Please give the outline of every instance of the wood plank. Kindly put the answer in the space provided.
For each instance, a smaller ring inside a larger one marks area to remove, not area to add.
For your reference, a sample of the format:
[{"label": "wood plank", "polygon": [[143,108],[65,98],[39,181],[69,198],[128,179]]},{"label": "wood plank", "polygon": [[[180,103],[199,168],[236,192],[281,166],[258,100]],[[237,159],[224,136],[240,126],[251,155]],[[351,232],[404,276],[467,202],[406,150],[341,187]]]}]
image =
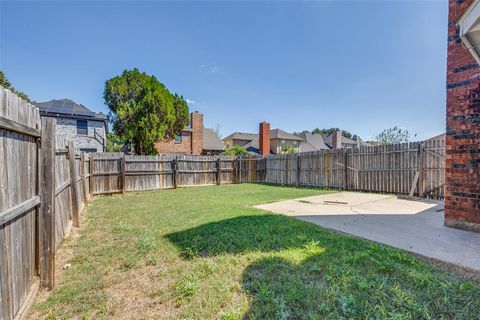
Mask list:
[{"label": "wood plank", "polygon": [[37,206],[40,204],[40,198],[39,196],[35,196],[15,206],[8,209],[0,214],[0,225],[4,224],[21,216],[26,213],[27,213],[32,210]]},{"label": "wood plank", "polygon": [[52,290],[55,282],[55,191],[55,148],[56,142],[55,138],[56,124],[56,120],[52,118],[42,118],[42,137],[41,156],[40,158],[42,171],[40,191],[41,189],[41,208],[39,218],[39,245],[40,279],[42,285]]},{"label": "wood plank", "polygon": [[68,145],[69,168],[70,176],[71,188],[72,210],[72,219],[74,227],[80,227],[79,216],[79,202],[78,195],[77,174],[75,162],[75,149],[74,144],[71,140]]},{"label": "wood plank", "polygon": [[8,131],[15,132],[21,134],[27,135],[32,137],[39,138],[41,137],[41,133],[38,129],[30,127],[19,122],[0,116],[0,129],[4,129]]}]

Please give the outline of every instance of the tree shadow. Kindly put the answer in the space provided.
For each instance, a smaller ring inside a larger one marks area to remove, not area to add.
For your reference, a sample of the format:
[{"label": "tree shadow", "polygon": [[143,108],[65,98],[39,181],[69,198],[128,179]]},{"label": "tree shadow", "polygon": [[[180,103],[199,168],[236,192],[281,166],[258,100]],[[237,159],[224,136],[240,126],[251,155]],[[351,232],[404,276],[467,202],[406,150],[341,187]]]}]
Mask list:
[{"label": "tree shadow", "polygon": [[[473,317],[480,306],[480,287],[477,282],[469,282],[452,278],[405,252],[353,237],[327,231],[315,225],[284,216],[265,214],[263,215],[243,216],[205,224],[197,227],[169,234],[165,237],[180,249],[183,259],[254,252],[269,253],[250,263],[242,273],[242,286],[249,296],[250,306],[243,318],[250,319],[385,319],[459,318],[468,319]],[[446,298],[445,293],[453,296]],[[468,305],[474,308],[463,308]]]},{"label": "tree shadow", "polygon": [[449,278],[419,264],[407,254],[392,250],[372,243],[371,248],[361,253],[354,258],[342,251],[337,253],[344,256],[333,260],[326,256],[327,252],[310,255],[299,263],[279,257],[268,257],[255,261],[246,268],[242,277],[243,287],[249,296],[250,304],[249,310],[243,315],[244,319],[451,319],[476,319],[480,301],[480,288],[477,283]]},{"label": "tree shadow", "polygon": [[326,232],[321,232],[319,228],[313,225],[291,218],[285,216],[269,214],[262,215],[242,216],[230,219],[205,224],[200,226],[166,235],[167,239],[178,247],[183,258],[189,259],[198,256],[204,257],[225,254],[234,254],[258,251],[265,252],[279,251],[287,249],[303,247],[314,238],[323,237],[326,242],[331,238]]}]

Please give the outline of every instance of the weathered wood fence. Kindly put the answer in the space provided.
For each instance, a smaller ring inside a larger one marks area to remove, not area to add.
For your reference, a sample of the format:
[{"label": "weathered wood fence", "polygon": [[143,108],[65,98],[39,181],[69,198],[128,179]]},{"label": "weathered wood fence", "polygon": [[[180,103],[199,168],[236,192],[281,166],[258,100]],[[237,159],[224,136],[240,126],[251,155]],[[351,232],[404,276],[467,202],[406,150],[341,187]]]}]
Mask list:
[{"label": "weathered wood fence", "polygon": [[267,183],[294,186],[318,187],[414,195],[424,197],[443,197],[445,144],[443,140],[409,143],[397,145],[321,151],[289,155],[273,155],[265,157],[161,156],[131,156],[120,153],[81,153],[61,137],[55,136],[56,120],[51,118],[40,119],[38,109],[0,86],[0,319],[22,319],[30,308],[40,284],[53,289],[55,282],[55,252],[72,227],[80,226],[82,212],[91,197],[96,195],[155,189],[164,189],[190,186],[239,183]]},{"label": "weathered wood fence", "polygon": [[51,118],[41,119],[37,108],[25,102],[9,91],[0,86],[0,319],[20,319],[24,318],[32,304],[40,284],[49,288],[54,288],[55,260],[55,252],[63,240],[67,236],[72,225],[79,226],[79,217],[89,197],[86,169],[89,161],[87,156],[76,151],[71,143],[68,147],[62,138],[55,136],[56,121]]},{"label": "weathered wood fence", "polygon": [[187,186],[238,183],[267,183],[291,186],[303,186],[401,194],[424,197],[442,198],[444,182],[444,158],[445,150],[444,139],[433,140],[392,145],[321,151],[297,154],[273,155],[265,157],[232,157],[228,158],[207,156],[126,156],[122,153],[96,153],[90,155],[93,167],[92,176],[92,195],[141,190],[173,188]]},{"label": "weathered wood fence", "polygon": [[[444,193],[445,153],[445,143],[443,139],[415,142],[383,146],[372,146],[347,149],[327,150],[289,155],[275,155],[269,156],[265,159],[254,160],[266,168],[265,178],[264,182],[275,184],[329,188],[335,188],[347,190],[403,194],[413,196],[437,198],[443,198]],[[261,161],[266,162],[264,166]]]}]

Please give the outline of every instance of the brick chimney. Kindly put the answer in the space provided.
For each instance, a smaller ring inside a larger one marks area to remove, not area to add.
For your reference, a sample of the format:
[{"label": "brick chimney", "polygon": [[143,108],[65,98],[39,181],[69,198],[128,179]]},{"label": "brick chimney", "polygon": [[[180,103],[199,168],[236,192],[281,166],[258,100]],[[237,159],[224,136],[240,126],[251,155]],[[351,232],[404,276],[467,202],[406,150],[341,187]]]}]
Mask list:
[{"label": "brick chimney", "polygon": [[335,149],[340,149],[342,146],[342,135],[341,131],[336,131],[332,133],[332,148]]},{"label": "brick chimney", "polygon": [[263,155],[269,155],[270,153],[270,125],[269,123],[264,121],[259,124],[259,144],[260,154]]},{"label": "brick chimney", "polygon": [[191,113],[191,127],[193,131],[191,137],[191,154],[194,155],[199,155],[202,153],[203,149],[203,128],[204,130],[203,121],[203,114],[196,111]]}]

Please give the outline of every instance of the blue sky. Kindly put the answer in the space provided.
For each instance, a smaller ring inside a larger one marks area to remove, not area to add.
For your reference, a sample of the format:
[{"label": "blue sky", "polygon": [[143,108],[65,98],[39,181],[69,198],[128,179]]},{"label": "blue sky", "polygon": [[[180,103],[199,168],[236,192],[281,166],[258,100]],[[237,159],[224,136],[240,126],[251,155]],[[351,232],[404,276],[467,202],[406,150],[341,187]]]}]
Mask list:
[{"label": "blue sky", "polygon": [[57,98],[69,98],[96,111],[108,112],[102,97],[105,80],[119,74],[122,70],[136,67],[143,71],[154,75],[172,91],[180,93],[190,101],[190,110],[204,112],[206,126],[214,127],[219,124],[223,137],[235,131],[256,132],[260,121],[269,121],[272,127],[289,131],[328,127],[340,127],[369,139],[383,129],[397,125],[416,133],[423,139],[445,131],[445,97],[447,22],[447,1],[432,2],[226,2],[88,1],[32,2],[0,2],[0,67],[17,89],[25,92],[37,102]]}]

